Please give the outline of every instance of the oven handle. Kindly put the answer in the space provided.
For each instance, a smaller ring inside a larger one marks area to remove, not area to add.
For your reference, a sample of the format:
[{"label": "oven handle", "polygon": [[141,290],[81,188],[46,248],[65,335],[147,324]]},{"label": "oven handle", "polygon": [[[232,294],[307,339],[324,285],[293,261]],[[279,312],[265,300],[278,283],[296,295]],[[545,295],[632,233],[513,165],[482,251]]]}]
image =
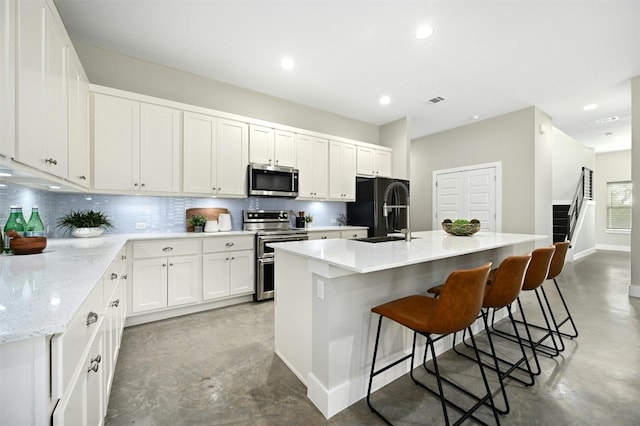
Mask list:
[{"label": "oven handle", "polygon": [[308,240],[308,235],[304,235],[292,236],[288,235],[290,236],[273,236],[263,237],[259,236],[258,238],[261,243],[269,243],[282,241],[286,242],[293,241],[299,241]]},{"label": "oven handle", "polygon": [[273,256],[265,256],[267,257],[258,258],[257,260],[259,264],[270,264],[274,263],[275,259]]}]

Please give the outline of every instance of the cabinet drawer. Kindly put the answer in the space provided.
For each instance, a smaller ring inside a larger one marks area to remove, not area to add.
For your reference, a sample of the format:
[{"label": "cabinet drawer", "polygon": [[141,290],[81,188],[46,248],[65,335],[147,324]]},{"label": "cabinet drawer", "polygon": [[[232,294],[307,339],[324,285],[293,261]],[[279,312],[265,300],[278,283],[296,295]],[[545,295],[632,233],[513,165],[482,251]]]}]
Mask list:
[{"label": "cabinet drawer", "polygon": [[204,239],[203,244],[203,252],[207,253],[210,252],[220,252],[242,250],[253,250],[254,246],[254,236],[230,236],[228,237],[212,237]]},{"label": "cabinet drawer", "polygon": [[315,231],[311,232],[308,232],[308,239],[311,240],[326,239],[341,238],[341,234],[340,231]]},{"label": "cabinet drawer", "polygon": [[103,300],[103,284],[102,279],[91,293],[74,318],[71,324],[65,332],[52,338],[52,386],[54,397],[60,397],[69,384],[75,370],[92,337],[99,329],[104,311]]},{"label": "cabinet drawer", "polygon": [[199,240],[167,240],[148,242],[137,242],[133,244],[133,255],[134,259],[138,259],[160,257],[183,255],[199,254]]},{"label": "cabinet drawer", "polygon": [[365,238],[368,236],[368,232],[365,228],[365,230],[355,230],[341,231],[341,238],[346,239]]}]

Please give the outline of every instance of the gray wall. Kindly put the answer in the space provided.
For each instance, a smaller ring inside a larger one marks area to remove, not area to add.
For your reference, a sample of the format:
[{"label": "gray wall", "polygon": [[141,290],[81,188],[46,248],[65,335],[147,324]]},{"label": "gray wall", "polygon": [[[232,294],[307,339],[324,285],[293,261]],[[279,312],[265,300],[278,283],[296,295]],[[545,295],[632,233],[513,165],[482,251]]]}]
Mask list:
[{"label": "gray wall", "polygon": [[[632,195],[634,200],[640,200],[640,99],[640,75],[632,79],[632,181],[634,182]],[[632,229],[631,238],[631,278],[629,290],[630,295],[636,297],[640,297],[640,233],[636,230]],[[640,203],[637,202],[633,204],[632,219],[633,224],[640,224]]]},{"label": "gray wall", "polygon": [[[503,209],[502,232],[529,233],[541,233],[536,227],[536,208],[548,210],[549,219],[544,223],[551,221],[551,185],[544,184],[538,190],[541,195],[536,195],[536,162],[546,162],[549,169],[548,180],[551,174],[550,144],[545,137],[539,140],[535,134],[536,123],[545,123],[550,130],[550,119],[533,107],[525,109],[439,133],[412,140],[411,147],[412,223],[416,230],[433,230],[431,215],[432,209],[432,171],[493,162],[502,161],[503,185],[502,201]],[[538,174],[538,180],[544,183],[546,179],[543,168]],[[545,199],[549,199],[549,205],[544,205]],[[544,226],[550,228],[550,224]]]},{"label": "gray wall", "polygon": [[409,155],[410,145],[409,133],[410,129],[410,117],[405,117],[382,126],[380,130],[381,144],[393,149],[392,165],[393,177],[401,179],[409,179],[410,175]]},{"label": "gray wall", "polygon": [[175,101],[291,126],[375,144],[380,142],[380,126],[351,119],[328,112],[216,81],[107,50],[83,44],[76,44],[75,48],[91,83]]},{"label": "gray wall", "polygon": [[554,126],[552,130],[553,134],[552,163],[553,165],[553,198],[554,202],[559,201],[571,202],[576,190],[580,177],[581,167],[586,167],[595,171],[595,154],[593,148],[587,148]]},{"label": "gray wall", "polygon": [[607,182],[614,182],[631,180],[631,150],[604,153],[595,154],[594,193],[596,203],[595,222],[595,229],[596,247],[604,249],[630,250],[630,234],[608,233],[605,231],[606,225],[607,190],[606,188]]}]

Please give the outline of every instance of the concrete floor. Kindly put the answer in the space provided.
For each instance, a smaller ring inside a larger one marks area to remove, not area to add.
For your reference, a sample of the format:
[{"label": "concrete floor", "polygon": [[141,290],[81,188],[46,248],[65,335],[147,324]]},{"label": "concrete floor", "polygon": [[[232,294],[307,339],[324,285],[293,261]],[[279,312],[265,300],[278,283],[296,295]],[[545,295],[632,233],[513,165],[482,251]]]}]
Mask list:
[{"label": "concrete floor", "polygon": [[[326,425],[372,425],[383,423],[369,410],[364,399],[327,421],[306,397],[306,389],[273,352],[273,304],[267,302],[258,304],[251,303],[133,327],[125,328],[105,425]],[[579,338],[566,341],[566,350],[557,358],[541,357],[542,373],[531,388],[509,380],[507,387],[512,411],[500,419],[503,425],[640,425],[640,299],[628,298],[630,254],[602,251],[566,265],[558,279],[579,328]],[[416,386],[406,375],[373,394],[375,406],[397,425],[444,424],[439,401]],[[477,366],[451,352],[442,356],[441,367],[461,381],[469,379],[477,383]],[[527,314],[534,311],[534,296],[526,293],[523,297]],[[482,408],[477,415],[491,423],[492,418],[488,410]],[[435,382],[419,368],[417,375],[430,383]],[[500,350],[507,353],[513,346],[499,341]],[[492,380],[492,388],[497,389],[497,380]]]}]

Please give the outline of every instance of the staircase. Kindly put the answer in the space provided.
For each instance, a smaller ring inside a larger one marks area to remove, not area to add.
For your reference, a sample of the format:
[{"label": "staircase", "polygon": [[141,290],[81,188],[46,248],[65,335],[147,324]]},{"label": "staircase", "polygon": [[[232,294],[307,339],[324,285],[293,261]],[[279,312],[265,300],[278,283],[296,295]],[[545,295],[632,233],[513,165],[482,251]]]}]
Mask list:
[{"label": "staircase", "polygon": [[570,205],[564,204],[554,205],[552,210],[553,216],[553,242],[559,242],[567,240],[572,241],[575,237],[573,234],[577,225],[579,216],[582,211],[582,206],[585,200],[593,200],[593,171],[585,167],[582,167],[581,175],[577,187],[575,194]]},{"label": "staircase", "polygon": [[562,242],[566,240],[569,232],[569,222],[568,213],[570,208],[570,204],[558,204],[553,206],[553,242]]}]

